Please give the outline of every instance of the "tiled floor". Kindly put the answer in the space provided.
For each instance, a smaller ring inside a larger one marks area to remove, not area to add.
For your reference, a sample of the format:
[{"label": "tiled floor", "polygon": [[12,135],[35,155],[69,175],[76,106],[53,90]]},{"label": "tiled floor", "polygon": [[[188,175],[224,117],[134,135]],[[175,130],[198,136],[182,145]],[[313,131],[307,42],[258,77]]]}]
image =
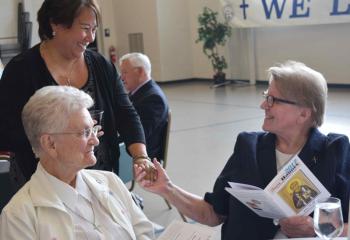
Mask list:
[{"label": "tiled floor", "polygon": [[[203,196],[206,191],[211,191],[216,178],[229,157],[232,153],[237,134],[242,131],[260,131],[264,113],[259,107],[262,100],[262,92],[268,85],[251,86],[244,84],[233,84],[218,88],[210,88],[211,82],[186,82],[160,85],[167,95],[172,112],[172,120],[167,171],[173,182],[191,192]],[[349,122],[350,116],[350,89],[330,89],[325,125],[320,129],[324,132],[338,132],[350,135],[350,126]],[[146,215],[154,222],[166,226],[175,219],[182,220],[175,209],[169,210],[161,197],[145,191],[136,186],[135,192],[139,193],[144,199]]]}]

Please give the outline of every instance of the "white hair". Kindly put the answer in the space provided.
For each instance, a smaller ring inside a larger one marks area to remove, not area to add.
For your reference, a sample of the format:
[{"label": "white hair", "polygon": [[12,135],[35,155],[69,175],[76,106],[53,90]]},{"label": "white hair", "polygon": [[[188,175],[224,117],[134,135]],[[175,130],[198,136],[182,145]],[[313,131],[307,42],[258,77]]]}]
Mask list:
[{"label": "white hair", "polygon": [[149,80],[151,77],[151,63],[149,57],[144,54],[136,52],[132,53],[129,53],[122,56],[119,60],[119,65],[121,65],[123,61],[128,60],[133,67],[142,67],[144,70]]},{"label": "white hair", "polygon": [[40,144],[40,138],[42,134],[52,132],[58,132],[64,130],[67,126],[69,117],[71,114],[84,108],[88,109],[94,104],[93,99],[86,93],[76,88],[68,86],[49,86],[38,89],[25,105],[22,112],[22,120],[25,131],[34,152],[38,157],[41,149]]}]

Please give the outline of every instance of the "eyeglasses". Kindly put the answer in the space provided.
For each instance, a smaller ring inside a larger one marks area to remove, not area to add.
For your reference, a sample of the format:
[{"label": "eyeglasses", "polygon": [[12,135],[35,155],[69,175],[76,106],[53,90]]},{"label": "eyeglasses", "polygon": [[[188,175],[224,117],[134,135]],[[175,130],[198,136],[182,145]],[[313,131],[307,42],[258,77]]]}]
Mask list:
[{"label": "eyeglasses", "polygon": [[81,132],[69,132],[53,133],[48,133],[53,135],[68,134],[74,134],[78,136],[79,137],[90,138],[92,134],[95,136],[97,136],[97,134],[101,127],[100,125],[96,125],[93,127],[83,129]]},{"label": "eyeglasses", "polygon": [[263,93],[263,97],[264,97],[267,103],[268,107],[272,107],[275,102],[285,103],[286,104],[297,105],[297,102],[287,100],[275,97],[274,96],[268,95],[268,91],[266,89]]}]

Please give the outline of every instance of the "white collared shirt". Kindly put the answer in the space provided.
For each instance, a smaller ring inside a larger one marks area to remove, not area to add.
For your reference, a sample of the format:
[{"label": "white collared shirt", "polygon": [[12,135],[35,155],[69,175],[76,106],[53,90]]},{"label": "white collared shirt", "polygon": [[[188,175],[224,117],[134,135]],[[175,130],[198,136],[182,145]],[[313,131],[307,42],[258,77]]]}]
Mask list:
[{"label": "white collared shirt", "polygon": [[[289,154],[283,153],[279,151],[276,148],[276,162],[277,172],[279,172],[286,163],[294,156],[299,154],[301,150],[301,149],[295,154]],[[275,235],[273,239],[287,239],[287,236],[284,235],[280,229],[279,229]]]},{"label": "white collared shirt", "polygon": [[77,240],[86,240],[116,239],[131,240],[130,236],[118,223],[114,222],[109,213],[102,206],[97,199],[92,193],[78,171],[76,181],[76,189],[58,179],[46,172],[39,162],[38,167],[40,167],[45,174],[53,188],[63,203],[71,217],[74,225],[74,232]]},{"label": "white collared shirt", "polygon": [[288,154],[281,152],[280,151],[276,149],[275,151],[276,153],[276,163],[277,171],[278,173],[281,169],[295,154]]}]

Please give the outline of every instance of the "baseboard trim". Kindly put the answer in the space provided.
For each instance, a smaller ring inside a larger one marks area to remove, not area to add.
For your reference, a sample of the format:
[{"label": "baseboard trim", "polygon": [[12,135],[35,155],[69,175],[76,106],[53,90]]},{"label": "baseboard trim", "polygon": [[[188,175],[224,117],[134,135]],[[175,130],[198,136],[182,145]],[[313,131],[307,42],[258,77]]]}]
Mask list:
[{"label": "baseboard trim", "polygon": [[329,88],[344,88],[345,89],[350,88],[350,84],[342,84],[331,83],[327,84]]},{"label": "baseboard trim", "polygon": [[[213,79],[211,78],[189,78],[185,79],[169,80],[168,81],[156,82],[161,85],[172,84],[188,83],[193,82],[213,82]],[[327,84],[328,88],[337,88],[346,89],[350,88],[350,83],[348,84],[329,83]],[[226,80],[231,82],[232,83],[238,83],[245,84],[249,84],[249,80],[245,79],[226,79]],[[268,85],[268,81],[264,80],[256,80],[256,85]]]},{"label": "baseboard trim", "polygon": [[[170,84],[186,83],[195,82],[213,82],[213,79],[211,78],[189,78],[185,79],[170,80],[164,81],[157,81],[157,83],[161,85]],[[226,81],[228,81],[232,83],[249,83],[249,80],[233,79],[226,79]]]}]

